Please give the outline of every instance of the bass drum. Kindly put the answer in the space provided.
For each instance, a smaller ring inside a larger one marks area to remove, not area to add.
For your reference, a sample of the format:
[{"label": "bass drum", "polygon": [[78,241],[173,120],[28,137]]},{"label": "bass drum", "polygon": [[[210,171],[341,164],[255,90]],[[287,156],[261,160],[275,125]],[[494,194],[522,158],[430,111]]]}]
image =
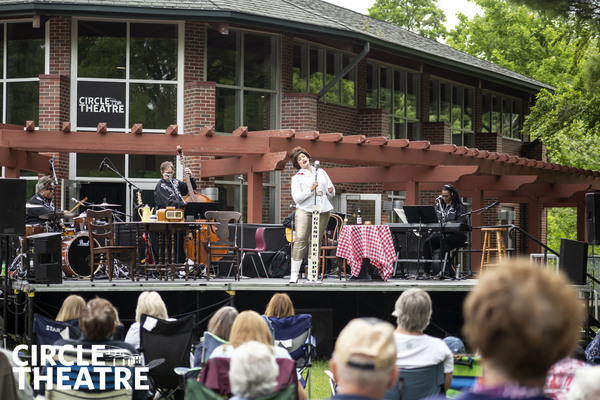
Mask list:
[{"label": "bass drum", "polygon": [[[89,278],[90,274],[90,257],[89,236],[86,234],[80,234],[73,237],[68,237],[62,241],[62,269],[66,276],[71,277],[76,277]],[[95,241],[96,245],[99,246],[99,242]]]}]

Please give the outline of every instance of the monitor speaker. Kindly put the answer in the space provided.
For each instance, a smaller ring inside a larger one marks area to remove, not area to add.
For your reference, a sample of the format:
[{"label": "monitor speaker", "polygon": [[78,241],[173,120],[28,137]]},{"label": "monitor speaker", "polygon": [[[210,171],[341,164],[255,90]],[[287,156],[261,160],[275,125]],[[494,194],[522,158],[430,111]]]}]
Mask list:
[{"label": "monitor speaker", "polygon": [[25,180],[19,179],[0,179],[0,210],[2,210],[2,216],[0,219],[0,235],[13,236],[25,236],[25,224],[26,184]]},{"label": "monitor speaker", "polygon": [[585,285],[586,281],[587,261],[588,243],[562,238],[561,243],[559,269],[563,271],[574,284],[579,285]]},{"label": "monitor speaker", "polygon": [[333,351],[333,310],[330,308],[320,308],[318,309],[296,309],[296,314],[310,314],[312,317],[312,334],[315,338],[317,345],[317,356],[330,358]]},{"label": "monitor speaker", "polygon": [[43,233],[27,237],[27,251],[29,263],[27,282],[34,283],[43,283],[47,284],[62,283],[61,233]]},{"label": "monitor speaker", "polygon": [[593,192],[595,193],[586,193],[586,214],[587,236],[587,242],[591,245],[595,245],[600,244],[600,193]]}]

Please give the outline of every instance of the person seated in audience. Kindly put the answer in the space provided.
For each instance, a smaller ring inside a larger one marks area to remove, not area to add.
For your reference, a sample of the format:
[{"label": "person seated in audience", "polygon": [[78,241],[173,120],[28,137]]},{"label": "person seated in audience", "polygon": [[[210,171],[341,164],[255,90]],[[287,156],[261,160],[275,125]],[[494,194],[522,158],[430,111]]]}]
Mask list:
[{"label": "person seated in audience", "polygon": [[581,368],[586,366],[585,359],[585,355],[582,347],[578,345],[572,354],[558,361],[551,366],[546,376],[546,380],[544,388],[544,392],[546,395],[554,400],[566,400],[571,385],[576,372]]},{"label": "person seated in audience", "polygon": [[295,315],[294,308],[292,301],[287,293],[274,293],[267,305],[264,316],[269,317],[283,318]]},{"label": "person seated in audience", "polygon": [[234,395],[231,399],[236,400],[248,400],[257,398],[272,393],[276,386],[279,368],[272,351],[268,345],[255,341],[249,341],[236,348],[232,357],[230,366],[229,375],[231,390]]},{"label": "person seated in audience", "polygon": [[582,303],[564,275],[537,266],[525,260],[512,258],[481,275],[478,285],[468,294],[463,305],[464,326],[463,332],[469,346],[480,353],[484,377],[472,392],[461,394],[459,400],[490,400],[519,399],[537,400],[548,399],[544,394],[544,384],[547,373],[552,364],[570,354],[577,344],[584,315]]},{"label": "person seated in audience", "polygon": [[[206,330],[224,341],[229,341],[232,325],[239,313],[236,308],[230,306],[226,306],[219,308],[210,319]],[[202,355],[204,347],[203,340],[195,348],[193,367],[199,367],[203,364]]]},{"label": "person seated in audience", "polygon": [[374,318],[358,318],[351,321],[340,333],[336,341],[334,351],[329,363],[331,371],[337,383],[337,393],[330,399],[349,400],[363,400],[382,399],[386,390],[393,386],[399,373],[395,367],[396,349],[393,336],[394,332],[393,324]]},{"label": "person seated in audience", "polygon": [[[275,358],[283,358],[292,359],[287,350],[281,347],[273,346],[273,339],[269,328],[264,318],[256,312],[251,310],[247,310],[240,313],[233,323],[229,340],[229,343],[218,347],[211,353],[209,359],[217,357],[232,357],[235,349],[244,343],[253,340],[262,343],[270,347],[273,351]],[[307,398],[306,393],[302,385],[298,385],[298,398],[301,400]]]},{"label": "person seated in audience", "polygon": [[600,399],[600,366],[587,366],[577,370],[566,399],[569,400],[581,400]]},{"label": "person seated in audience", "polygon": [[152,291],[145,291],[140,294],[137,301],[135,321],[129,329],[125,337],[125,342],[133,345],[136,349],[140,348],[140,321],[142,315],[146,314],[159,319],[165,320],[169,319],[166,306],[159,293]]},{"label": "person seated in audience", "polygon": [[397,349],[396,367],[410,369],[426,367],[443,363],[444,377],[444,387],[447,391],[451,384],[454,367],[453,355],[449,348],[443,340],[424,334],[424,331],[429,324],[432,313],[432,306],[431,299],[427,292],[417,288],[413,288],[403,292],[395,304],[395,311],[391,314],[397,318],[397,327],[394,333],[394,338]]},{"label": "person seated in audience", "polygon": [[81,310],[85,307],[86,303],[82,297],[78,295],[70,295],[65,298],[56,318],[56,321],[61,322],[67,322],[79,319]]}]

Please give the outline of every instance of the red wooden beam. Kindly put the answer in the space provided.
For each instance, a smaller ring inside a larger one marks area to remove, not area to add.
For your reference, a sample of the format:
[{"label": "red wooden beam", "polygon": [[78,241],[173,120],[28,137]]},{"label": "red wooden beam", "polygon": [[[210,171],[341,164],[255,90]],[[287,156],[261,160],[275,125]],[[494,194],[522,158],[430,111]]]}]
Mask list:
[{"label": "red wooden beam", "polygon": [[259,155],[250,155],[252,156],[235,157],[231,157],[201,162],[202,174],[202,178],[230,175],[243,173],[247,173],[252,170],[253,165],[261,161],[262,157]]},{"label": "red wooden beam", "polygon": [[459,192],[470,190],[482,190],[484,191],[489,190],[512,191],[516,190],[522,186],[522,185],[534,183],[539,177],[535,175],[509,176],[493,176],[487,175],[485,176],[465,176],[460,179],[455,186],[456,186]]},{"label": "red wooden beam", "polygon": [[393,182],[402,182],[413,181],[421,183],[426,182],[456,182],[461,176],[473,174],[477,172],[477,166],[450,166],[428,167],[413,166],[403,167],[360,167],[344,168],[336,167],[327,169],[327,172],[333,182],[355,183],[368,182],[376,182],[380,183]]},{"label": "red wooden beam", "polygon": [[20,170],[24,170],[33,171],[45,174],[51,174],[50,165],[51,156],[41,155],[38,153],[0,147],[0,165],[9,168]]}]

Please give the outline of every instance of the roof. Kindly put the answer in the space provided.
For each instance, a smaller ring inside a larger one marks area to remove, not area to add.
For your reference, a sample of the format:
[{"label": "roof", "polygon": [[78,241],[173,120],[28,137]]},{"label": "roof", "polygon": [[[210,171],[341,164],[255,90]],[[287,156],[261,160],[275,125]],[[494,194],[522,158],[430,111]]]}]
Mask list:
[{"label": "roof", "polygon": [[5,16],[28,15],[34,14],[126,18],[177,19],[185,20],[228,21],[262,27],[270,26],[276,28],[308,33],[333,36],[356,42],[370,42],[372,46],[391,52],[406,53],[415,59],[431,63],[534,93],[543,88],[554,89],[549,85],[457,50],[443,44],[406,30],[394,24],[383,21],[319,0],[4,0],[0,5],[0,13]]}]

